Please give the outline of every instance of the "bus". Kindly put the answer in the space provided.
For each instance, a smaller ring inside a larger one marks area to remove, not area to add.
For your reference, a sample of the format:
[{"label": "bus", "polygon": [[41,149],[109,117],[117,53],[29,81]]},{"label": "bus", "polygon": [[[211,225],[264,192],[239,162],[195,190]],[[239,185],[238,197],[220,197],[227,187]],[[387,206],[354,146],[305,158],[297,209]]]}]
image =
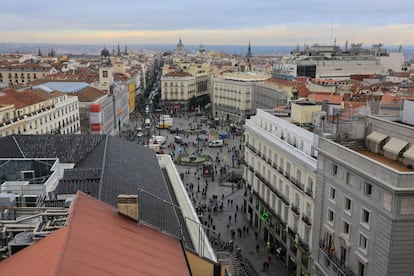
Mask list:
[{"label": "bus", "polygon": [[146,118],[144,124],[145,128],[149,129],[151,126],[151,121],[148,117],[147,120]]}]

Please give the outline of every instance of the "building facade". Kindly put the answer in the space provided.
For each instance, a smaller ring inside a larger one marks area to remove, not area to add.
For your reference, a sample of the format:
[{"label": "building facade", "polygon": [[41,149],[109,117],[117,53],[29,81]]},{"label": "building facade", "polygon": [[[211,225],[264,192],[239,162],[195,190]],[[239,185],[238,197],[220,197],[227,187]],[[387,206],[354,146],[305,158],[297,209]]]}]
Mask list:
[{"label": "building facade", "polygon": [[32,81],[42,78],[50,74],[51,67],[48,63],[46,67],[39,64],[18,64],[16,65],[11,65],[4,67],[0,67],[0,82],[10,86],[19,85],[23,85],[27,84]]},{"label": "building facade", "polygon": [[255,116],[245,122],[245,164],[243,176],[246,184],[244,197],[245,215],[259,237],[268,243],[268,250],[279,248],[281,257],[290,271],[294,271],[295,275],[307,275],[310,268],[310,249],[312,245],[313,204],[316,179],[316,160],[317,152],[313,150],[314,140],[318,138],[312,133],[260,109]]},{"label": "building facade", "polygon": [[166,108],[171,110],[186,109],[188,102],[192,97],[196,97],[196,92],[197,88],[196,81],[196,77],[187,72],[169,72],[161,77],[161,102],[162,106]]},{"label": "building facade", "polygon": [[[0,111],[0,136],[6,136],[14,134],[80,134],[79,104],[77,96],[69,96],[58,92],[48,93],[42,91],[30,90],[23,92],[18,92],[12,89],[8,89],[1,92],[5,98],[0,97],[0,101],[2,100],[6,103]],[[29,101],[21,101],[18,97],[25,96],[33,98],[37,96],[37,100]],[[43,100],[39,100],[39,95],[42,95]],[[11,94],[19,94],[16,98]]]},{"label": "building facade", "polygon": [[361,144],[354,149],[348,146],[353,144],[348,142],[347,147],[323,138],[319,139],[318,152],[318,163],[315,200],[315,217],[313,232],[312,253],[315,271],[313,275],[355,275],[359,276],[372,275],[413,275],[414,238],[412,234],[414,230],[414,172],[412,166],[404,165],[403,160],[413,160],[414,128],[409,126],[373,117],[367,117],[366,134]]},{"label": "building facade", "polygon": [[267,75],[245,74],[223,74],[223,76],[213,78],[213,95],[212,100],[213,116],[223,121],[234,122],[244,122],[244,120],[255,113],[253,102],[253,96],[256,90],[256,83],[271,77]]}]

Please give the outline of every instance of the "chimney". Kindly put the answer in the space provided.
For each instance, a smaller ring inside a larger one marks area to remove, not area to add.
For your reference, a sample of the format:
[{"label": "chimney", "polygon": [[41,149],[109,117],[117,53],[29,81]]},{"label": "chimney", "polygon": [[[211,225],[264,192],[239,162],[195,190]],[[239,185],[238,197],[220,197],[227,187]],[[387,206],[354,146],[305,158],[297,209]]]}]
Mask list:
[{"label": "chimney", "polygon": [[136,195],[118,195],[117,199],[118,205],[118,212],[122,215],[126,216],[135,220],[136,221],[138,221],[139,216],[138,203],[138,196]]}]

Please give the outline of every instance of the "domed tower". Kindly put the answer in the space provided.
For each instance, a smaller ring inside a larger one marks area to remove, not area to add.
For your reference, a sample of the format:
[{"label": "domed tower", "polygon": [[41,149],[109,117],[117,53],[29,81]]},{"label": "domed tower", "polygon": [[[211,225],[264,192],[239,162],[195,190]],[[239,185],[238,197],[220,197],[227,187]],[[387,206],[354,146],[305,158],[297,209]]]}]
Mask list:
[{"label": "domed tower", "polygon": [[104,45],[104,49],[102,49],[101,54],[101,63],[104,64],[109,64],[107,65],[111,64],[110,53],[108,49],[107,50],[105,46]]},{"label": "domed tower", "polygon": [[176,47],[175,53],[184,55],[185,54],[185,50],[184,45],[182,42],[182,39],[180,38],[178,43]]},{"label": "domed tower", "polygon": [[109,88],[112,83],[113,83],[114,79],[113,68],[110,57],[110,53],[109,50],[104,47],[104,48],[101,52],[101,64],[99,67],[99,83],[100,87],[99,89],[108,91],[109,93]]}]

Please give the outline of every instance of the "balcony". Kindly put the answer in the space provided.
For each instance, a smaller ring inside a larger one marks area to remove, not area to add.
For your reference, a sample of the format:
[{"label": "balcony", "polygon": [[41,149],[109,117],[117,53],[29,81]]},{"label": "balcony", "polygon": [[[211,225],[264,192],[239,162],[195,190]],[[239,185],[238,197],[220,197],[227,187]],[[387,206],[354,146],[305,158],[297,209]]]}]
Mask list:
[{"label": "balcony", "polygon": [[312,222],[311,224],[311,220],[310,216],[302,215],[302,220],[306,225],[311,226]]},{"label": "balcony", "polygon": [[329,244],[325,244],[324,240],[320,240],[319,245],[320,249],[323,253],[342,273],[343,274],[347,276],[357,276],[352,270],[351,268],[345,265],[344,261],[337,257],[334,250],[331,249]]},{"label": "balcony", "polygon": [[249,170],[253,173],[254,172],[254,168],[252,166],[248,166]]},{"label": "balcony", "polygon": [[309,249],[309,245],[303,238],[299,237],[299,245],[305,250],[303,251],[307,251],[308,252],[310,248]]},{"label": "balcony", "polygon": [[282,195],[281,194],[280,198],[284,204],[289,205],[289,200],[286,196]]},{"label": "balcony", "polygon": [[289,226],[288,229],[288,235],[293,239],[297,238],[296,237],[297,229],[294,229]]},{"label": "balcony", "polygon": [[304,189],[304,185],[297,179],[291,176],[290,179],[291,182],[301,190],[303,191]]},{"label": "balcony", "polygon": [[279,173],[283,175],[284,172],[283,167],[279,167],[278,172],[279,170]]},{"label": "balcony", "polygon": [[305,193],[312,198],[313,198],[313,190],[309,188],[306,188],[306,189]]},{"label": "balcony", "polygon": [[272,166],[276,171],[278,169],[277,164],[278,163],[273,162],[272,165]]},{"label": "balcony", "polygon": [[297,215],[301,214],[300,213],[300,211],[299,207],[293,204],[291,204],[291,210]]}]

